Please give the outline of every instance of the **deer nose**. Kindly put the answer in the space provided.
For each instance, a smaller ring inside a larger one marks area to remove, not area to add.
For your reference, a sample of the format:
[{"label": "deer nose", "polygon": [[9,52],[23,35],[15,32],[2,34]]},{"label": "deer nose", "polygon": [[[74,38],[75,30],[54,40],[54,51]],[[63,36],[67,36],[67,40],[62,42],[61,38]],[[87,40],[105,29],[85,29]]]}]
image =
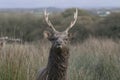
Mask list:
[{"label": "deer nose", "polygon": [[58,40],[57,39],[56,46],[58,48],[62,48],[62,41]]},{"label": "deer nose", "polygon": [[57,41],[57,43],[56,41],[57,45],[61,45],[62,43],[62,41]]},{"label": "deer nose", "polygon": [[62,44],[62,40],[60,39],[58,39],[56,43],[57,45],[61,45]]}]

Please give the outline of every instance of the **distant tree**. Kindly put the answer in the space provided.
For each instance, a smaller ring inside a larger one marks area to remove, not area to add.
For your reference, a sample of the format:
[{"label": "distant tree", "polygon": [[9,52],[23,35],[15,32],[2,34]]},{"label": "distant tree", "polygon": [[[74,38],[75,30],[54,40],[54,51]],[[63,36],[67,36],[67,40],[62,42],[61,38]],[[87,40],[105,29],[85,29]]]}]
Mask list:
[{"label": "distant tree", "polygon": [[[74,11],[75,11],[75,8],[70,8],[68,9],[67,9],[62,13],[63,17],[67,17],[72,16]],[[87,11],[80,9],[78,9],[78,16],[90,16],[90,15]]]},{"label": "distant tree", "polygon": [[102,20],[96,24],[95,25],[94,27],[95,35],[98,36],[106,37],[111,38],[120,38],[120,13],[114,13],[110,15],[106,17],[104,17],[106,18]]},{"label": "distant tree", "polygon": [[[33,41],[37,40],[42,39],[43,32],[46,28],[49,29],[49,28],[44,19],[44,15],[42,14],[37,13],[37,16],[36,13],[26,13],[22,12],[20,13],[14,12],[16,13],[7,12],[9,13],[0,13],[0,32],[1,36],[6,36],[10,37],[21,38],[25,41]],[[91,33],[90,29],[92,28],[91,25],[92,25],[96,22],[98,18],[95,18],[97,17],[90,14],[86,11],[84,10],[78,9],[78,18],[77,22],[73,28],[71,32],[72,32],[72,31],[77,33],[76,37],[78,37],[74,40],[78,41],[86,39]],[[70,24],[71,20],[73,20],[73,15],[74,15],[73,13],[75,12],[75,8],[70,8],[72,9],[67,9],[63,12],[56,12],[58,13],[52,12],[49,17],[49,18],[54,25],[56,29],[61,31],[67,28]]]}]

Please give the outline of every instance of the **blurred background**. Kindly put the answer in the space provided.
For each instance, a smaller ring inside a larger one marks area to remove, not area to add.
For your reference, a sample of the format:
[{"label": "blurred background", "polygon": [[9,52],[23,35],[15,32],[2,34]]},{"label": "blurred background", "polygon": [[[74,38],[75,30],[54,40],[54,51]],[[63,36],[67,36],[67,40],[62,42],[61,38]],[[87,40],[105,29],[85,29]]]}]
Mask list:
[{"label": "blurred background", "polygon": [[6,36],[12,38],[18,38],[28,42],[35,41],[37,41],[43,38],[43,31],[47,29],[49,29],[44,19],[44,14],[43,14],[45,7],[47,10],[50,14],[49,18],[54,26],[55,26],[55,28],[61,31],[68,27],[70,24],[71,20],[73,20],[73,13],[75,12],[75,8],[78,8],[79,10],[78,18],[77,22],[71,31],[75,33],[75,37],[78,37],[73,40],[78,41],[82,41],[86,39],[91,36],[102,38],[105,37],[103,38],[119,39],[120,37],[120,22],[119,24],[120,18],[120,1],[118,0],[102,0],[98,1],[94,0],[70,0],[72,1],[66,0],[59,0],[61,1],[55,0],[0,0],[0,36],[2,37]]}]

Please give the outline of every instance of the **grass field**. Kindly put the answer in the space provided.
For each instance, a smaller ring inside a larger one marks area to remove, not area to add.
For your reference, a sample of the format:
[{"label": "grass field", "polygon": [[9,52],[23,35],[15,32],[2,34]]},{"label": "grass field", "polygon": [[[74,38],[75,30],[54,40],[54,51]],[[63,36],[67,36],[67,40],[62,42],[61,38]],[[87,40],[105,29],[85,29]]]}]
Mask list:
[{"label": "grass field", "polygon": [[[70,46],[70,54],[69,65],[68,74],[69,80],[119,80],[120,78],[120,41],[117,42],[117,43],[111,40],[107,39],[99,39],[91,38],[82,43],[75,44]],[[0,51],[0,80],[35,80],[36,74],[39,69],[43,69],[46,66],[49,53],[49,50],[51,45],[50,43],[40,42],[38,43],[40,44],[26,44],[22,45],[18,44],[8,44],[1,50]]]}]

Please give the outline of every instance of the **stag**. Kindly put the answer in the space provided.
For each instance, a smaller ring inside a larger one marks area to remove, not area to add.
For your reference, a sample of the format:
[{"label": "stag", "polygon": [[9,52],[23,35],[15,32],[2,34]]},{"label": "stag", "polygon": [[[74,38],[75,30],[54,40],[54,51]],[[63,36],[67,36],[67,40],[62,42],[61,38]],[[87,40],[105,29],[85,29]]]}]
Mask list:
[{"label": "stag", "polygon": [[52,45],[50,51],[48,60],[48,64],[47,64],[46,68],[41,71],[38,72],[37,80],[67,80],[67,70],[68,66],[69,52],[69,48],[68,46],[71,35],[69,34],[69,30],[74,26],[77,20],[78,12],[77,8],[76,11],[74,14],[74,19],[71,23],[70,25],[65,31],[61,32],[57,31],[54,27],[50,21],[48,17],[49,15],[50,14],[46,12],[46,9],[44,13],[45,17],[45,20],[50,28],[52,29],[52,32],[45,31],[44,34],[45,37],[50,41],[51,41]]}]

